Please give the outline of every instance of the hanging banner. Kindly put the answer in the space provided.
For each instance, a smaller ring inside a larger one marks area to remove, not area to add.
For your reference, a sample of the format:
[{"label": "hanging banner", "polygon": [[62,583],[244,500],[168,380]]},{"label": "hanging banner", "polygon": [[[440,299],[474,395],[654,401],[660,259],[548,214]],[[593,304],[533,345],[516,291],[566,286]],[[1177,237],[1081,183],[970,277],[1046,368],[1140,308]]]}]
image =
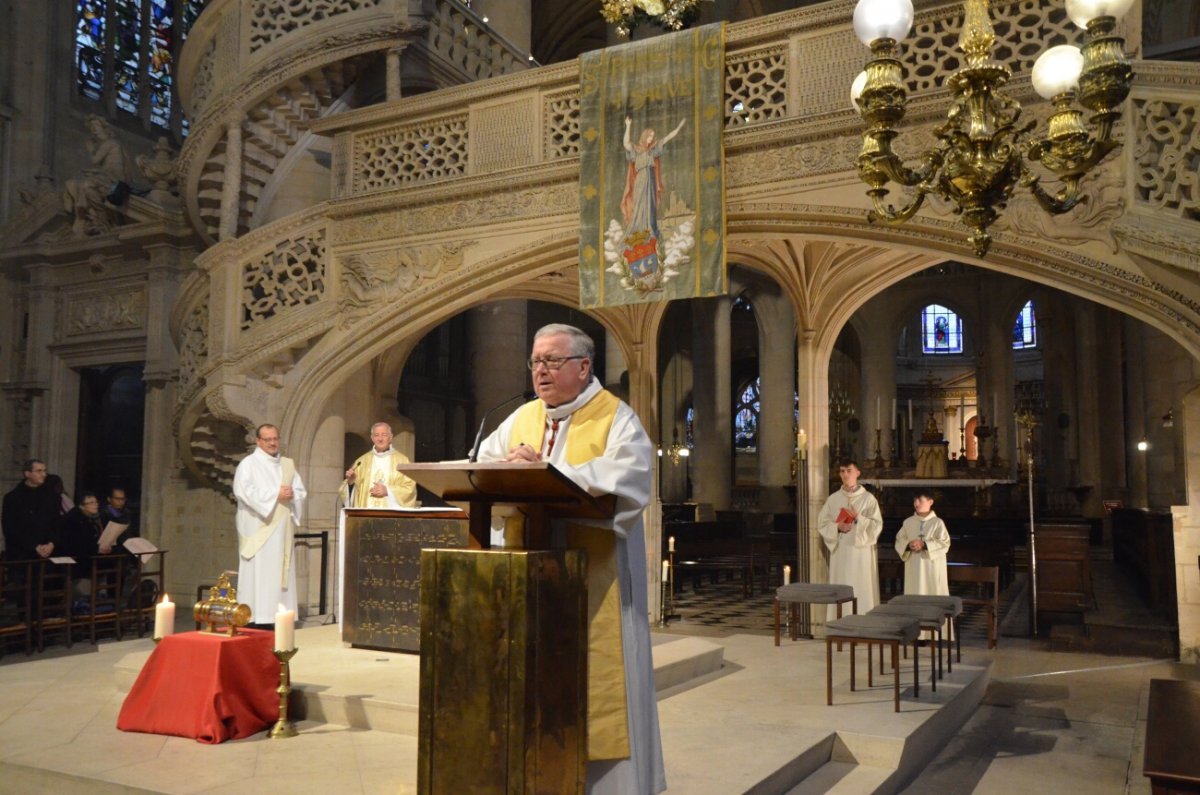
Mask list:
[{"label": "hanging banner", "polygon": [[726,292],[723,154],[724,24],[714,24],[581,55],[580,276],[580,306],[585,308],[718,295]]}]

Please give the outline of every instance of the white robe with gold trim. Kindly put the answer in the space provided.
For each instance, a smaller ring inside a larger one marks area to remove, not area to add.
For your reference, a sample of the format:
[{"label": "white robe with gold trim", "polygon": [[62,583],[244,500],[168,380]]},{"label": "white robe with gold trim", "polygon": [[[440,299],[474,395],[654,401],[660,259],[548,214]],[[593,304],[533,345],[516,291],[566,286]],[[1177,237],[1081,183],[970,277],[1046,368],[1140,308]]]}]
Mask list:
[{"label": "white robe with gold trim", "polygon": [[[565,460],[571,412],[587,403],[602,387],[594,379],[574,402],[547,410],[547,420],[562,418],[549,462],[591,495],[616,495],[616,509],[612,522],[572,521],[610,528],[615,534],[631,756],[627,759],[588,763],[588,792],[592,795],[646,795],[663,791],[666,787],[653,674],[647,600],[647,566],[642,513],[649,501],[652,482],[653,446],[636,415],[624,401],[618,407],[603,454],[575,468]],[[509,440],[517,413],[513,413],[480,445],[479,462],[502,460],[508,454]]]},{"label": "white robe with gold trim", "polygon": [[[268,538],[249,560],[239,555],[239,573],[237,587],[238,600],[252,607],[252,622],[272,623],[279,604],[294,612],[297,608],[295,562],[293,557],[288,567],[286,588],[282,584],[287,532],[282,523],[275,527]],[[257,448],[240,462],[235,472],[233,491],[237,501],[236,523],[239,539],[254,535],[270,521],[275,511],[282,479],[282,460]],[[296,471],[291,483],[294,494],[287,517],[297,528],[301,521],[306,491],[300,476]]]}]

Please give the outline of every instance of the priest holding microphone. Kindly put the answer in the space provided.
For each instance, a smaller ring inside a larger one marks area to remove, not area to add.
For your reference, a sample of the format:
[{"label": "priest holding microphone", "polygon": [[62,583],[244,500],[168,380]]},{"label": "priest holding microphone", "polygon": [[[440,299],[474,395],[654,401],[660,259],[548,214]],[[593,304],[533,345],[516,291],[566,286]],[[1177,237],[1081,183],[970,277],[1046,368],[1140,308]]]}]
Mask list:
[{"label": "priest holding microphone", "polygon": [[650,795],[666,789],[654,683],[648,617],[643,511],[651,496],[653,447],[634,410],[600,385],[593,375],[594,341],[582,330],[565,324],[551,324],[536,331],[528,364],[537,398],[514,411],[475,451],[479,462],[548,462],[591,495],[615,495],[616,509],[612,520],[592,521],[576,520],[569,526],[555,527],[555,545],[588,551],[588,743],[587,792],[596,795]]}]

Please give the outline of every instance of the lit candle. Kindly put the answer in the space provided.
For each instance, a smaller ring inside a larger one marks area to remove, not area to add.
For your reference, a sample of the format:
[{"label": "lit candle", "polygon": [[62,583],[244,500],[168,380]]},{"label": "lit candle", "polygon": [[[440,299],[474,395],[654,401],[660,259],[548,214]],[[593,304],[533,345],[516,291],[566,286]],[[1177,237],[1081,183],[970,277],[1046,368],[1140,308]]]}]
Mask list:
[{"label": "lit candle", "polygon": [[164,594],[163,600],[155,606],[155,620],[153,638],[160,639],[165,637],[173,633],[174,623],[175,605],[169,599],[169,594]]},{"label": "lit candle", "polygon": [[791,571],[790,565],[783,565],[783,584],[786,585],[790,583]]},{"label": "lit candle", "polygon": [[667,583],[669,580],[669,570],[670,564],[668,560],[662,560],[662,582]]},{"label": "lit candle", "polygon": [[890,426],[893,431],[896,429],[896,398],[892,397],[891,414],[891,426]]},{"label": "lit candle", "polygon": [[806,455],[807,449],[807,437],[806,432],[802,427],[798,433],[798,449],[803,459]]},{"label": "lit candle", "polygon": [[275,617],[275,650],[280,651],[289,651],[295,648],[294,642],[295,622],[295,612],[280,604]]},{"label": "lit candle", "polygon": [[668,550],[671,554],[675,552],[675,540],[674,536],[670,536],[668,540]]}]

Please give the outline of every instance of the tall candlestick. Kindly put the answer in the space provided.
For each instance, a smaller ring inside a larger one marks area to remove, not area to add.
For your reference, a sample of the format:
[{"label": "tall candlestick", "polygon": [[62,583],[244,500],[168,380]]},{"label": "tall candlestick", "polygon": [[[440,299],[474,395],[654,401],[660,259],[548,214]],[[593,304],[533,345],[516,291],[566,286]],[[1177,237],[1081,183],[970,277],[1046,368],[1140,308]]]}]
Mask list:
[{"label": "tall candlestick", "polygon": [[275,651],[290,651],[295,648],[294,640],[295,618],[295,612],[279,604],[275,619]]},{"label": "tall candlestick", "polygon": [[785,564],[783,567],[783,584],[785,585],[790,584],[791,570],[790,565]]},{"label": "tall candlestick", "polygon": [[175,606],[169,599],[169,595],[164,594],[163,600],[155,606],[155,618],[153,638],[160,639],[173,633],[174,623]]},{"label": "tall candlestick", "polygon": [[896,429],[896,398],[893,397],[891,407],[891,424],[890,426],[893,431]]}]

